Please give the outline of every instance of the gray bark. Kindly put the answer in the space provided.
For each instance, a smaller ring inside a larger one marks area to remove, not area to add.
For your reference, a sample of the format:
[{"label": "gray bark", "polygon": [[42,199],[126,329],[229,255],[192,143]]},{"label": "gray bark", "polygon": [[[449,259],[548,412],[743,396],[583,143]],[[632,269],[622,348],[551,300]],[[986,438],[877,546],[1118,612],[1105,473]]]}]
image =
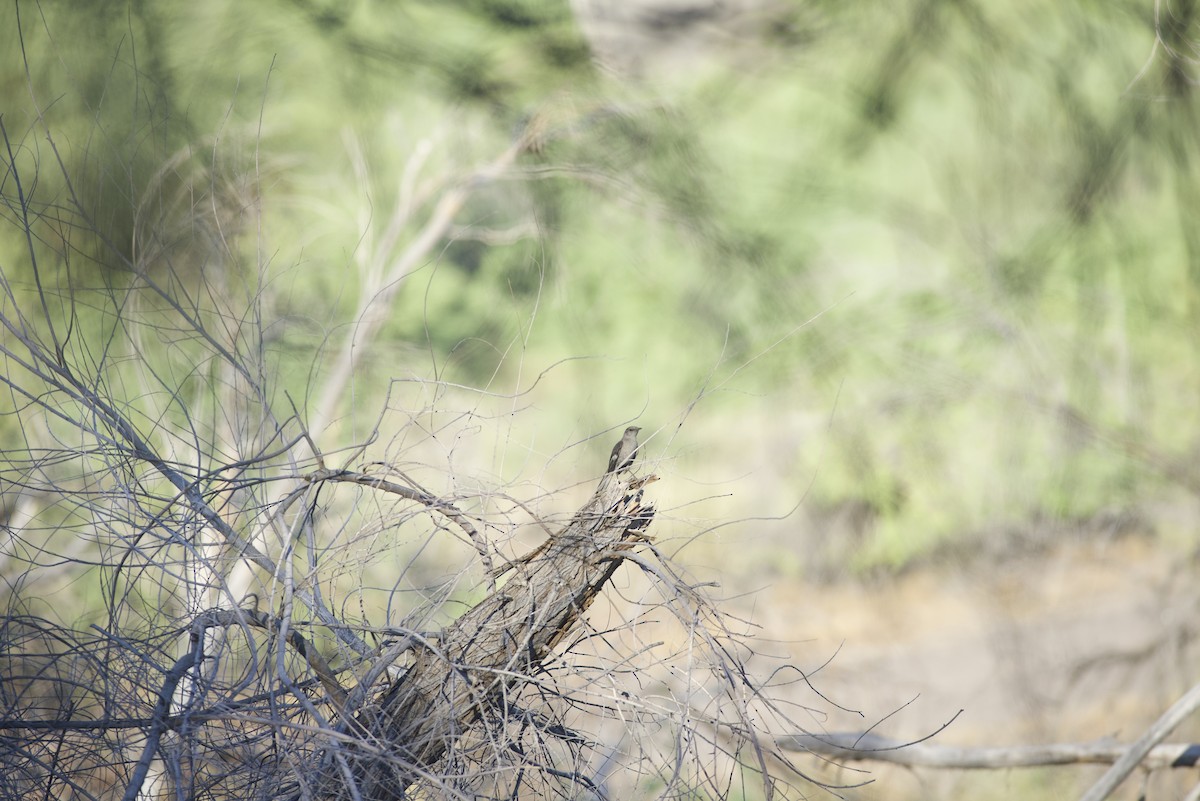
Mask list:
[{"label": "gray bark", "polygon": [[502,710],[504,693],[537,669],[570,632],[620,565],[623,553],[641,539],[654,514],[653,508],[642,504],[642,486],[654,477],[635,480],[607,474],[594,495],[564,528],[537,550],[507,565],[509,580],[443,631],[435,643],[421,644],[409,669],[357,716],[357,734],[371,744],[371,751],[357,747],[353,787],[331,771],[323,795],[330,798],[401,799],[421,776],[433,771],[459,738],[489,714]]}]

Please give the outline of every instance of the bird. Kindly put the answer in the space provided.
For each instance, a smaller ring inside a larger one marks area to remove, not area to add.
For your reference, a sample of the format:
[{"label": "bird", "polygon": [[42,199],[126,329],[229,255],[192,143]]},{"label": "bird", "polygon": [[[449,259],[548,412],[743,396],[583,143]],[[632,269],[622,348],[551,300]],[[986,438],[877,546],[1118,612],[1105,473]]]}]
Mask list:
[{"label": "bird", "polygon": [[628,469],[633,463],[636,458],[639,445],[638,444],[637,435],[641,428],[636,426],[626,428],[622,437],[614,446],[611,452],[606,473],[617,473]]}]

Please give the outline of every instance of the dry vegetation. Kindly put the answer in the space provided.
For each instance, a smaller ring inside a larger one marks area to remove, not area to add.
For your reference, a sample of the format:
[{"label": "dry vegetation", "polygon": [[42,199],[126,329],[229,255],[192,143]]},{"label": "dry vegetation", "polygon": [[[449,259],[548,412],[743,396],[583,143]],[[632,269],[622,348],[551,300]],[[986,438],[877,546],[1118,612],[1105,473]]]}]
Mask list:
[{"label": "dry vegetation", "polygon": [[[503,0],[435,4],[161,3],[128,5],[15,2],[0,24],[4,97],[0,177],[0,798],[686,798],[1105,797],[1137,762],[1149,797],[1198,796],[1187,744],[1160,743],[1194,706],[1197,447],[1200,174],[1195,3],[998,6],[913,0],[880,10],[843,4],[721,3],[678,13],[634,3],[606,21],[599,5]],[[644,426],[642,459],[631,473],[603,476],[604,453],[630,422]]]}]

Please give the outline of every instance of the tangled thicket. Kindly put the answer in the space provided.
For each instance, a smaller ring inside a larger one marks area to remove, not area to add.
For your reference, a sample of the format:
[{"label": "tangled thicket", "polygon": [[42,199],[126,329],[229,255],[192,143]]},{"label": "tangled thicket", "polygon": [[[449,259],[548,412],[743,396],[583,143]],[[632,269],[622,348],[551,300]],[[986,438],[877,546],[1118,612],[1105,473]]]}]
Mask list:
[{"label": "tangled thicket", "polygon": [[[4,449],[3,635],[0,642],[0,794],[6,797],[145,798],[463,798],[787,795],[808,782],[774,745],[769,732],[803,730],[751,669],[751,639],[652,542],[651,472],[603,476],[593,496],[565,526],[538,518],[517,498],[458,487],[451,470],[406,462],[406,442],[450,431],[472,413],[453,413],[443,385],[417,416],[389,392],[365,436],[337,424],[345,387],[380,312],[363,312],[323,372],[327,383],[308,407],[280,387],[265,278],[240,271],[233,252],[198,266],[181,256],[169,216],[139,220],[133,248],[123,250],[101,236],[46,130],[44,150],[5,135],[4,224],[19,229],[28,247],[0,264],[0,343],[10,436],[21,445]],[[513,159],[512,149],[468,179],[447,187],[404,257],[416,260],[432,246],[471,192]],[[514,530],[532,525],[545,534],[544,544],[522,558],[504,557]],[[441,572],[420,558],[429,547],[457,565]],[[221,232],[222,221],[199,218],[191,231]],[[629,573],[624,598],[610,584],[619,569]],[[43,180],[46,163],[58,165],[60,181]],[[792,685],[804,677],[784,670],[773,675]],[[376,303],[388,295],[378,285],[364,289]],[[388,423],[398,410],[409,417],[405,426]]]}]

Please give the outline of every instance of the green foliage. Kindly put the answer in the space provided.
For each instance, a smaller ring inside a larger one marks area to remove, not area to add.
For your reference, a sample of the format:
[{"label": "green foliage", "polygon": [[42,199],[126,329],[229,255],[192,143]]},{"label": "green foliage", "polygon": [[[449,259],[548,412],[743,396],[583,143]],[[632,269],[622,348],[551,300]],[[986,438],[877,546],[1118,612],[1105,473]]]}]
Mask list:
[{"label": "green foliage", "polygon": [[[812,503],[865,502],[877,515],[862,563],[897,565],[962,532],[1046,515],[1078,518],[1178,491],[1179,470],[1200,437],[1191,409],[1200,373],[1193,343],[1200,295],[1200,176],[1194,70],[1179,54],[1197,37],[1194,21],[1172,18],[1162,34],[1177,47],[1154,49],[1153,19],[1136,3],[1063,5],[1034,0],[999,6],[913,0],[883,9],[825,3],[796,5],[764,20],[751,56],[712,54],[703,68],[641,84],[611,80],[595,67],[567,3],[508,0],[349,5],[297,2],[154,3],[20,6],[30,81],[92,227],[116,249],[100,247],[82,227],[70,232],[72,263],[42,265],[85,284],[127,285],[137,232],[144,222],[175,233],[162,247],[179,275],[236,278],[247,315],[257,305],[269,320],[268,359],[285,389],[302,394],[361,302],[357,262],[378,237],[413,152],[430,146],[420,177],[462,173],[490,160],[524,130],[544,124],[545,140],[520,157],[522,177],[474,196],[456,221],[494,231],[534,222],[537,235],[499,243],[466,236],[448,241],[405,279],[383,335],[401,357],[371,362],[372,380],[449,366],[454,381],[485,383],[571,358],[569,388],[545,406],[546,429],[600,428],[636,412],[665,423],[709,380],[767,353],[728,388],[747,393],[741,405],[698,407],[736,416],[739,430],[770,437],[780,409],[802,407],[831,422],[824,449],[805,439],[779,489],[812,482]],[[48,146],[29,134],[36,110],[24,101],[6,112],[5,125],[42,164],[38,192],[44,213],[68,198]],[[28,97],[24,67],[10,59],[2,77],[8,97]],[[12,228],[0,240],[6,271],[22,273]],[[4,52],[20,53],[15,26],[6,26]],[[80,323],[112,334],[114,320]],[[419,214],[403,230],[411,239],[423,222]]]}]

